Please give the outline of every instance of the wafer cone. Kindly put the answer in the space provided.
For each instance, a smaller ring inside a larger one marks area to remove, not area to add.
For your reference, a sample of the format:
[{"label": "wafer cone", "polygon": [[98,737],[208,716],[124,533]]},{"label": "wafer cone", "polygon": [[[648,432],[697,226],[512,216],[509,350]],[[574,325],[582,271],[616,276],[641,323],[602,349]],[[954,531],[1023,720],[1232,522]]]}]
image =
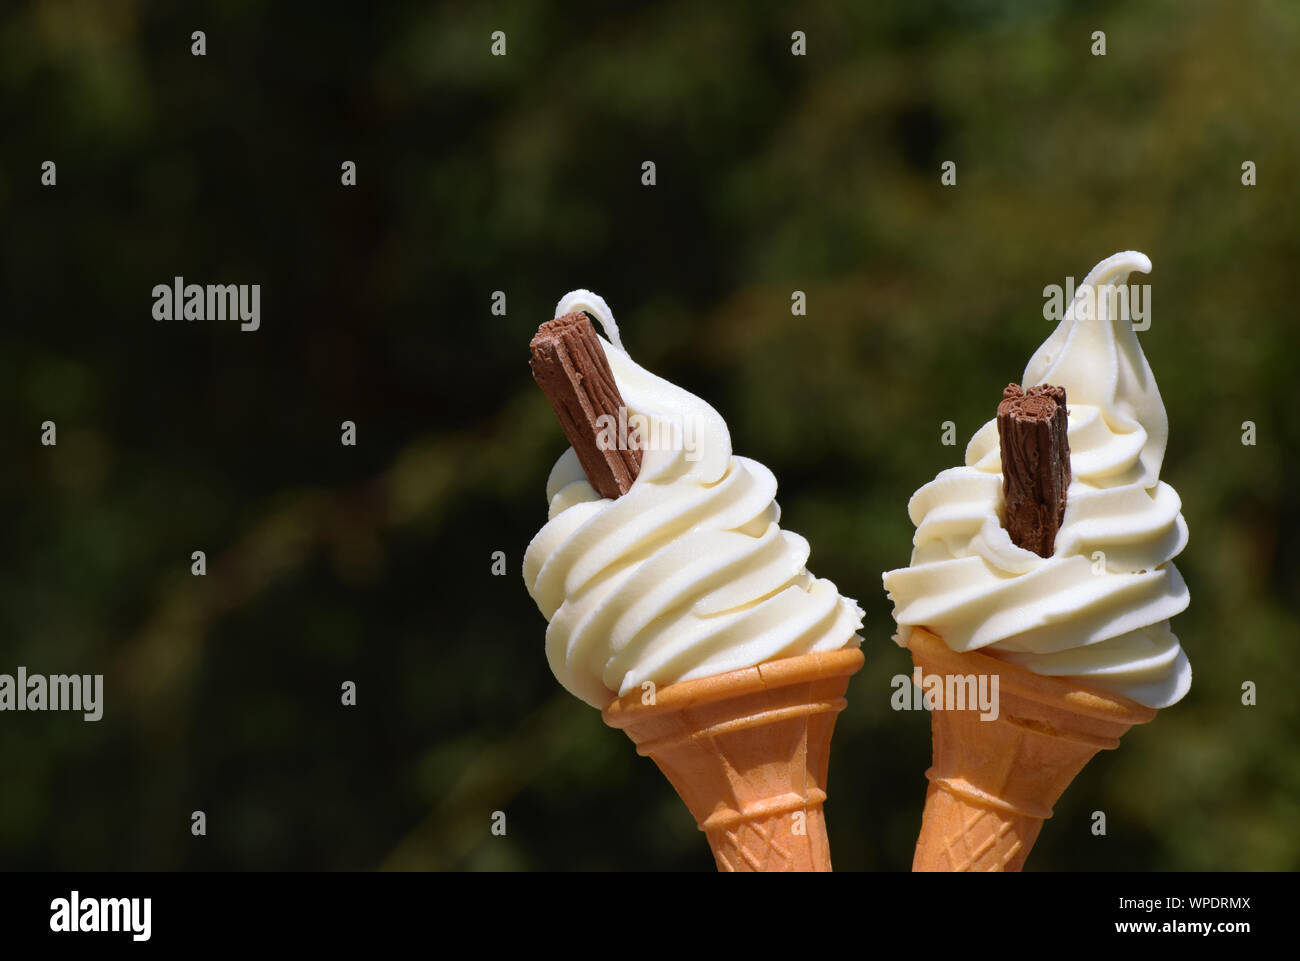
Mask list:
[{"label": "wafer cone", "polygon": [[815,653],[768,662],[752,668],[669,685],[655,692],[654,704],[645,704],[639,691],[613,701],[601,715],[609,726],[626,731],[641,754],[650,756],[681,796],[707,838],[720,871],[830,871],[831,863],[823,811],[830,742],[837,714],[844,708],[848,680],[864,663],[857,647],[826,653]]},{"label": "wafer cone", "polygon": [[930,782],[913,864],[913,871],[1020,871],[1052,807],[1073,779],[1099,750],[1114,749],[1130,726],[1151,721],[1157,711],[1118,695],[1086,687],[1072,680],[1042,676],[980,652],[954,653],[938,636],[921,628],[913,628],[908,643],[915,664],[926,674],[999,674],[999,712],[996,720],[982,721],[978,710],[932,710],[933,762],[926,775]]}]

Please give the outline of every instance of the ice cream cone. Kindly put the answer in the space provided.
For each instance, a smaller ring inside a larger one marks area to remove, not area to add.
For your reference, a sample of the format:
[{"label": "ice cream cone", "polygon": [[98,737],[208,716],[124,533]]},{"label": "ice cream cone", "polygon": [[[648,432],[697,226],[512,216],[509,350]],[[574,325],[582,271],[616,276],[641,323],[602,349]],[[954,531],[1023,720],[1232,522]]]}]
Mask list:
[{"label": "ice cream cone", "polygon": [[926,775],[930,782],[913,864],[913,871],[1019,871],[1059,796],[1097,751],[1117,747],[1122,736],[1131,726],[1151,721],[1157,711],[1124,697],[1083,686],[1071,679],[1042,676],[980,652],[955,653],[935,634],[914,626],[908,642],[915,663],[926,674],[999,674],[999,708],[996,720],[981,720],[979,710],[932,710],[933,762]]},{"label": "ice cream cone", "polygon": [[826,653],[813,653],[764,663],[755,667],[669,685],[654,692],[653,703],[639,690],[614,701],[603,710],[604,722],[627,733],[641,754],[650,756],[679,793],[707,837],[719,871],[830,871],[831,863],[823,811],[830,743],[837,713],[844,708],[848,678],[864,664],[861,650],[854,647]]}]

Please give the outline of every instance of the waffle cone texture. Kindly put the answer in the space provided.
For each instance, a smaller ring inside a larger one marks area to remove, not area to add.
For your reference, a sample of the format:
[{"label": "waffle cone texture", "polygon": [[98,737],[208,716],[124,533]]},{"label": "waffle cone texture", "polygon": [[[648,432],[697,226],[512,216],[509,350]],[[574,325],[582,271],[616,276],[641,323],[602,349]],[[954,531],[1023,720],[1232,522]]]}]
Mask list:
[{"label": "waffle cone texture", "polygon": [[639,754],[651,757],[685,802],[710,844],[719,871],[831,871],[830,851],[822,807],[825,798],[830,742],[850,676],[862,667],[864,657],[855,647],[771,661],[751,668],[669,685],[656,691],[651,705],[640,691],[615,700],[601,714],[607,725],[624,731],[636,745]]},{"label": "waffle cone texture", "polygon": [[973,674],[999,675],[999,712],[996,720],[981,720],[979,710],[931,710],[933,756],[921,829],[914,856],[913,871],[1020,871],[1056,801],[1089,760],[1100,750],[1114,749],[1131,726],[1152,720],[1157,712],[1126,697],[1083,686],[1072,679],[1042,676],[979,652],[954,653],[938,636],[922,628],[913,628],[908,643],[914,662],[926,675]]}]

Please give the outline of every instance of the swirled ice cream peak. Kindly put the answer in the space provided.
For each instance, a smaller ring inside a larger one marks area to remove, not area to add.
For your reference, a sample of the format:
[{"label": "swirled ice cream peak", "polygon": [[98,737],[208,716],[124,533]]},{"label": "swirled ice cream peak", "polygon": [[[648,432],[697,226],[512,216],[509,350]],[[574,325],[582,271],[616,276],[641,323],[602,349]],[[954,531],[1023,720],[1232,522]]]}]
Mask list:
[{"label": "swirled ice cream peak", "polygon": [[1122,435],[1145,434],[1138,460],[1141,466],[1140,481],[1145,488],[1153,486],[1158,478],[1168,435],[1167,415],[1150,367],[1130,318],[1115,306],[1125,302],[1112,294],[1125,285],[1130,272],[1150,273],[1151,263],[1147,256],[1134,250],[1115,254],[1099,263],[1086,277],[1060,325],[1031,358],[1024,373],[1024,384],[1050,383],[1065,388],[1069,403],[1100,409],[1111,428]]},{"label": "swirled ice cream peak", "polygon": [[1053,555],[1045,559],[1013,543],[1003,525],[1001,460],[996,420],[990,420],[971,438],[964,466],[945,470],[915,493],[908,506],[916,529],[911,565],[883,575],[904,644],[911,626],[925,626],[958,652],[979,649],[1045,675],[1072,676],[1156,708],[1179,700],[1190,686],[1191,668],[1168,622],[1190,602],[1187,588],[1172,561],[1187,543],[1187,530],[1177,493],[1159,478],[1168,435],[1168,416],[1131,322],[1106,290],[1127,283],[1130,272],[1150,272],[1148,257],[1130,250],[1105,259],[1091,271],[1060,324],[1034,354],[1024,372],[1023,387],[1047,383],[1066,388],[1072,477]]},{"label": "swirled ice cream peak", "polygon": [[[580,289],[559,300],[556,317],[580,310],[592,316],[607,333],[601,342],[630,418],[638,415],[650,421],[654,438],[676,437],[680,443],[645,448],[636,482],[618,499],[601,498],[589,484],[571,447],[559,458],[548,480],[549,520],[526,549],[523,574],[528,590],[549,622],[546,639],[547,660],[560,683],[597,708],[649,682],[659,686],[753,666],[771,660],[858,644],[862,613],[854,601],[841,596],[832,582],[812,576],[805,566],[810,551],[805,538],[780,528],[775,476],[759,462],[732,455],[730,434],[721,416],[703,400],[638,366],[622,347],[613,313],[601,297]],[[688,446],[686,432],[666,428],[685,424],[695,441]]]},{"label": "swirled ice cream peak", "polygon": [[640,477],[652,480],[682,466],[689,466],[691,476],[705,483],[714,483],[726,473],[731,455],[730,435],[724,420],[709,404],[692,394],[648,372],[635,363],[622,347],[618,326],[611,310],[603,298],[587,290],[574,290],[557,302],[555,317],[583,310],[601,325],[606,334],[602,345],[628,412],[626,419],[635,427],[641,417],[650,422],[640,433],[657,441],[643,451]]}]

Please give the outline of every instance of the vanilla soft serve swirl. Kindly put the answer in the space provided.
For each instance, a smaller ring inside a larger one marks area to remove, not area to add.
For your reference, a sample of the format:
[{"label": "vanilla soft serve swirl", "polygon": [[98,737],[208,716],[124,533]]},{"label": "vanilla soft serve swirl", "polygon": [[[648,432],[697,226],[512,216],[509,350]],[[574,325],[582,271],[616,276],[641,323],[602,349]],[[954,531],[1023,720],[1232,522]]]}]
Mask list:
[{"label": "vanilla soft serve swirl", "polygon": [[587,481],[572,447],[559,458],[548,479],[549,520],[526,549],[523,574],[528,590],[549,622],[546,637],[547,658],[558,680],[574,694],[598,708],[650,681],[660,686],[749,667],[775,659],[858,645],[862,611],[829,581],[813,577],[804,567],[810,551],[806,539],[780,528],[775,476],[757,461],[732,455],[727,424],[706,402],[639,367],[622,348],[617,326],[603,298],[580,289],[561,299],[554,317],[584,309],[601,323],[609,339],[600,339],[630,417],[639,413],[655,423],[654,437],[676,439],[676,443],[644,450],[640,472],[630,490],[618,499],[602,499]]},{"label": "vanilla soft serve swirl", "polygon": [[981,650],[1044,675],[1079,677],[1085,683],[1158,708],[1177,702],[1190,687],[1191,667],[1168,621],[1190,603],[1187,587],[1171,560],[1186,546],[1187,530],[1177,492],[1158,478],[1169,432],[1166,411],[1131,322],[1112,309],[1105,287],[1125,285],[1130,271],[1150,272],[1149,258],[1130,250],[1103,260],[1087,277],[1061,323],[1030,360],[1022,379],[1025,387],[1048,383],[1066,388],[1072,478],[1053,555],[1047,559],[1013,544],[1001,521],[1003,490],[996,418],[988,422],[971,438],[964,466],[946,470],[915,493],[907,509],[916,529],[911,566],[884,574],[903,644],[912,625],[928,628],[956,651]]}]

